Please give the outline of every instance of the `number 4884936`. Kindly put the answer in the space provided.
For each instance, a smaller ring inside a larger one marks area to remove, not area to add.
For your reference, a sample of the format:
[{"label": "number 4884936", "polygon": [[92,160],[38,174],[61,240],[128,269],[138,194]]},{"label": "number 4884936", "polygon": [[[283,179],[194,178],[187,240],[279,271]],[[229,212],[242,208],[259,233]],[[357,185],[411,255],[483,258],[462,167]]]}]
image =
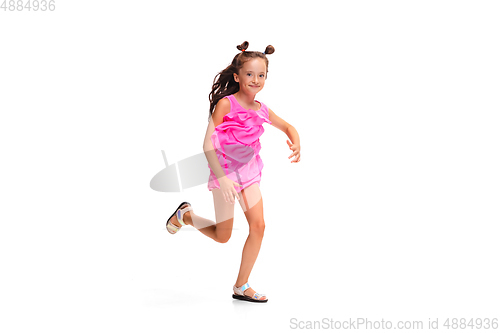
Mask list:
[{"label": "number 4884936", "polygon": [[1,5],[0,8],[5,11],[47,11],[47,10],[51,11],[55,11],[55,0],[4,0]]}]

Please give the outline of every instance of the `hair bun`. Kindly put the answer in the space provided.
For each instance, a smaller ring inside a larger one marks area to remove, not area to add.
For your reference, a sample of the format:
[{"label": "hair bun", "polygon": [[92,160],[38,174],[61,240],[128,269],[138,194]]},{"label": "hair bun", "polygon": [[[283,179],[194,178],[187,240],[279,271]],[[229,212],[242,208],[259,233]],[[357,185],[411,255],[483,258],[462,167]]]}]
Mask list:
[{"label": "hair bun", "polygon": [[246,42],[241,43],[243,44],[237,45],[237,49],[241,51],[246,50],[248,49],[249,43],[248,41],[244,41]]},{"label": "hair bun", "polygon": [[268,54],[273,54],[275,51],[274,47],[272,45],[268,45],[266,48],[264,53],[267,55]]}]

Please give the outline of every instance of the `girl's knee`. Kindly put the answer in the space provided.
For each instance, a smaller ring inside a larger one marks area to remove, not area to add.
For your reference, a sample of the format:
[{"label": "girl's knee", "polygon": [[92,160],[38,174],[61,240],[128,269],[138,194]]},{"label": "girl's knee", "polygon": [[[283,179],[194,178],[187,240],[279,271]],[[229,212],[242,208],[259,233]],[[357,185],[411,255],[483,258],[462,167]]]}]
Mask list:
[{"label": "girl's knee", "polygon": [[220,225],[218,230],[216,230],[216,238],[215,240],[220,243],[227,243],[231,237],[232,233],[232,228],[220,228]]},{"label": "girl's knee", "polygon": [[226,235],[224,235],[219,236],[218,234],[216,241],[220,243],[227,243],[231,237],[231,234],[224,234]]},{"label": "girl's knee", "polygon": [[250,234],[257,235],[255,236],[263,237],[265,229],[265,224],[264,220],[260,220],[262,221],[257,221],[250,224],[249,230]]}]

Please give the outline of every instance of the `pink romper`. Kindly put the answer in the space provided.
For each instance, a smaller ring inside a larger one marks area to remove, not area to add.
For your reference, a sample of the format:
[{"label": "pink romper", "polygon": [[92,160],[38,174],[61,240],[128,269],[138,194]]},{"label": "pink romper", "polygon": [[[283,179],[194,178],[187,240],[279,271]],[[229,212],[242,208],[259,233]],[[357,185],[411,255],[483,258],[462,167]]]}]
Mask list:
[{"label": "pink romper", "polygon": [[[228,98],[231,104],[231,111],[223,117],[223,122],[216,127],[211,137],[211,141],[213,145],[222,168],[228,178],[242,185],[241,187],[234,186],[238,193],[243,189],[255,183],[260,185],[261,173],[264,165],[259,154],[261,147],[259,138],[264,131],[263,122],[272,123],[269,119],[269,112],[267,106],[263,103],[256,100],[261,106],[259,110],[246,109],[241,106],[233,95],[223,97]],[[210,191],[215,188],[220,188],[218,180],[209,163],[210,173],[208,187]]]}]

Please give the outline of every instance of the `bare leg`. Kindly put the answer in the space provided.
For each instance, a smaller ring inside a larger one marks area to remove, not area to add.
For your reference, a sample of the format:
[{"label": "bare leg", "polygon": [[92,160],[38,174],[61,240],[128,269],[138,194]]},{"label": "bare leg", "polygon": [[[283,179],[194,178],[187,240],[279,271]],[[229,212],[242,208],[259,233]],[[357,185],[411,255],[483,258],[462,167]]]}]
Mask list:
[{"label": "bare leg", "polygon": [[[243,199],[240,203],[249,224],[249,235],[244,246],[242,254],[242,259],[240,269],[236,283],[236,287],[240,287],[244,284],[248,282],[249,277],[260,250],[265,228],[265,224],[263,214],[263,202],[259,185],[256,183],[241,191]],[[243,292],[249,296],[253,296],[255,292],[251,287]],[[262,295],[261,300],[267,299]]]},{"label": "bare leg", "polygon": [[[212,191],[217,223],[211,220],[202,217],[195,214],[194,211],[189,211],[185,213],[183,218],[184,222],[196,228],[202,233],[220,243],[225,243],[230,239],[232,232],[234,216],[234,203],[226,202],[220,189],[213,189]],[[179,226],[181,226],[177,219],[176,215],[174,215],[171,220],[172,224]],[[181,207],[182,209],[188,205],[185,205]],[[241,191],[239,195],[241,196]]]}]

